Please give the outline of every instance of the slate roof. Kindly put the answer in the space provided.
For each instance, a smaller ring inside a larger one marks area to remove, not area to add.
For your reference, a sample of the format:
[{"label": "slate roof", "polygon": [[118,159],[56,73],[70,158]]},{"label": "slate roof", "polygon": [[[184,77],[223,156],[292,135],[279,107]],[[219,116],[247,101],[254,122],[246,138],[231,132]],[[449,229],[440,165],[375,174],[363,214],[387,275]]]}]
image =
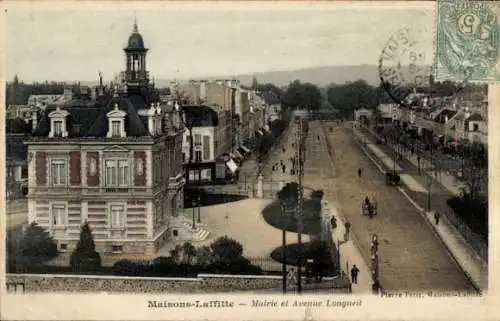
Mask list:
[{"label": "slate roof", "polygon": [[182,109],[185,115],[188,126],[197,127],[214,127],[218,126],[219,121],[217,112],[210,107],[205,105],[183,105]]},{"label": "slate roof", "polygon": [[446,110],[446,109],[444,110],[434,118],[435,121],[440,123],[443,124],[445,123],[447,117],[448,121],[450,119],[457,114],[457,111],[451,110]]},{"label": "slate roof", "polygon": [[30,123],[26,123],[23,119],[19,118],[15,118],[13,119],[6,119],[6,128],[6,133],[10,133],[25,134],[29,133],[31,130],[31,125]]},{"label": "slate roof", "polygon": [[480,114],[476,113],[473,114],[465,120],[468,122],[473,121],[484,121],[484,119]]},{"label": "slate roof", "polygon": [[[145,100],[142,96],[134,94],[130,94],[127,96],[123,96],[111,99],[106,99],[93,103],[83,100],[72,100],[60,108],[69,112],[67,119],[68,133],[70,138],[97,137],[106,137],[108,129],[108,120],[106,114],[110,111],[114,109],[115,104],[118,104],[118,108],[126,112],[125,123],[125,129],[128,137],[134,137],[149,136],[146,119],[141,119],[137,113],[138,109],[148,108]],[[50,129],[50,120],[48,116],[51,112],[55,110],[57,106],[48,106],[39,116],[37,129],[34,131],[33,136],[38,137],[48,136]]]}]

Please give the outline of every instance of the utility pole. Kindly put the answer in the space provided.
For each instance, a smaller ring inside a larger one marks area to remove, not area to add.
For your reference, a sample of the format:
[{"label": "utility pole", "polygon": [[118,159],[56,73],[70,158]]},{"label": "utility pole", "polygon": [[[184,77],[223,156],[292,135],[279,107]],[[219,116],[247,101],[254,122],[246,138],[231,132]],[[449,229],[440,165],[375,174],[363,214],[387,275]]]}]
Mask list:
[{"label": "utility pole", "polygon": [[195,215],[196,209],[196,202],[193,198],[192,203],[192,229],[194,230],[196,227],[196,219]]},{"label": "utility pole", "polygon": [[298,255],[297,278],[297,290],[300,294],[302,290],[302,261],[303,257],[302,252],[302,241],[303,219],[302,215],[303,205],[303,179],[304,151],[305,137],[307,130],[307,123],[304,123],[308,120],[301,116],[297,118],[298,124],[297,123],[296,141],[296,157],[297,167],[296,165],[298,183],[298,187],[297,214],[297,225],[298,243],[299,251]]},{"label": "utility pole", "polygon": [[[287,279],[286,258],[286,224],[283,224],[282,233],[282,269],[283,277],[282,275],[283,290],[283,294],[287,293],[286,292],[287,284]],[[285,213],[286,212],[285,205],[286,204],[282,203],[281,210],[282,218],[284,223],[286,222],[286,218]]]},{"label": "utility pole", "polygon": [[199,194],[197,197],[198,213],[197,222],[200,223],[201,223],[201,198]]},{"label": "utility pole", "polygon": [[377,234],[373,234],[372,236],[371,245],[371,256],[372,262],[371,266],[372,280],[372,293],[374,294],[378,294],[379,288],[380,290],[379,278],[379,254],[378,256],[379,250],[379,244]]}]

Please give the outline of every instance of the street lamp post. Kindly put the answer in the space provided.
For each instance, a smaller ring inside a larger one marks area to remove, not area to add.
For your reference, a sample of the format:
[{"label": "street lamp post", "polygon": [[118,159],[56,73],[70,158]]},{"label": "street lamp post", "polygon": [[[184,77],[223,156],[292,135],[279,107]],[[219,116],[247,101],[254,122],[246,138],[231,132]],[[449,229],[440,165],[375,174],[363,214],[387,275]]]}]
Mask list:
[{"label": "street lamp post", "polygon": [[378,246],[379,246],[378,238],[376,234],[372,234],[371,249],[371,256],[372,262],[371,266],[372,280],[372,288],[373,294],[377,294],[379,290],[379,283],[378,279],[379,275],[379,270],[378,261],[379,257],[378,254],[379,250]]},{"label": "street lamp post", "polygon": [[197,222],[200,223],[201,223],[201,203],[200,199],[201,201],[200,195],[197,196],[198,213],[198,218]]},{"label": "street lamp post", "polygon": [[196,220],[195,213],[196,201],[194,200],[192,200],[192,229],[195,229],[196,227]]},{"label": "street lamp post", "polygon": [[[286,259],[286,224],[283,224],[282,233],[282,275],[283,291],[284,295],[286,293],[287,281]],[[283,221],[283,223],[286,223],[285,210],[285,206],[283,202],[281,208],[281,213]]]},{"label": "street lamp post", "polygon": [[396,173],[396,139],[395,124],[393,120],[393,122],[393,156],[393,174],[395,177]]}]

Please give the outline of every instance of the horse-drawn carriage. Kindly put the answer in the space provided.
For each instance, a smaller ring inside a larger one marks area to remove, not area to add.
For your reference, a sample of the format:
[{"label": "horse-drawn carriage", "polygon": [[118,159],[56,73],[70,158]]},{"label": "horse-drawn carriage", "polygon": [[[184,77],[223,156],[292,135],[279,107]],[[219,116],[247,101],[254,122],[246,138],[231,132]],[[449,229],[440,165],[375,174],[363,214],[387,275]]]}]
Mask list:
[{"label": "horse-drawn carriage", "polygon": [[389,185],[397,186],[399,184],[400,180],[400,178],[399,174],[391,172],[386,172],[385,176],[386,180],[386,184]]},{"label": "horse-drawn carriage", "polygon": [[362,213],[363,215],[367,215],[371,217],[378,214],[377,208],[377,204],[374,198],[370,202],[370,200],[367,196],[366,198],[362,204]]}]

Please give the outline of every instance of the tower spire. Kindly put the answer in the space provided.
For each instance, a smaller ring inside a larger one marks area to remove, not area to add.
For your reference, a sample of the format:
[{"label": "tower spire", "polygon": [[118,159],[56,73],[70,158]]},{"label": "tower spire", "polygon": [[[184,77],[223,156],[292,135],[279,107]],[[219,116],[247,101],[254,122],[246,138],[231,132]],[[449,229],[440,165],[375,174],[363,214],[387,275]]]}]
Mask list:
[{"label": "tower spire", "polygon": [[134,22],[133,31],[134,33],[138,33],[137,17],[135,11],[134,14]]}]

